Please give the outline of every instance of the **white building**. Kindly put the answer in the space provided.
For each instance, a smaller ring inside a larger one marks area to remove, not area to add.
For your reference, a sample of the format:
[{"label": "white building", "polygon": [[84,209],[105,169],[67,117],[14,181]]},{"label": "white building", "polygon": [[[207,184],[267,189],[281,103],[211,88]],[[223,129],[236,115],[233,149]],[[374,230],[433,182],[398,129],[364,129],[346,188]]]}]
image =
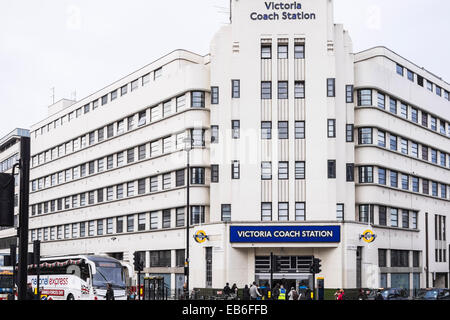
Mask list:
[{"label": "white building", "polygon": [[[32,155],[30,210],[30,240],[42,239],[42,255],[104,253],[132,262],[133,252],[141,251],[146,259],[146,274],[163,275],[171,289],[182,288],[186,242],[185,224],[187,195],[185,137],[192,137],[190,203],[192,226],[188,235],[190,242],[190,286],[198,288],[222,288],[227,281],[240,287],[256,280],[262,282],[269,280],[269,254],[281,257],[281,269],[273,278],[295,284],[312,284],[308,266],[312,257],[320,258],[326,288],[393,287],[415,288],[433,286],[448,286],[448,241],[446,237],[446,217],[449,213],[450,163],[450,84],[385,48],[379,47],[354,54],[349,33],[333,22],[333,4],[331,0],[274,3],[265,1],[232,0],[232,23],[221,28],[212,41],[210,54],[204,57],[179,49],[78,102],[63,100],[49,108],[49,117],[31,127]],[[367,230],[374,232],[377,238],[370,244],[360,237]],[[198,243],[191,237],[201,230],[209,237]]]},{"label": "white building", "polygon": [[[13,169],[15,175],[15,187],[14,210],[14,226],[18,227],[19,199],[20,195],[19,188],[19,167],[13,168],[20,158],[20,141],[21,137],[29,137],[30,135],[29,130],[17,128],[12,131],[0,139],[0,173],[13,174]],[[0,227],[0,265],[4,265],[4,255],[10,255],[10,245],[17,245],[17,231],[15,228],[5,227]]]}]

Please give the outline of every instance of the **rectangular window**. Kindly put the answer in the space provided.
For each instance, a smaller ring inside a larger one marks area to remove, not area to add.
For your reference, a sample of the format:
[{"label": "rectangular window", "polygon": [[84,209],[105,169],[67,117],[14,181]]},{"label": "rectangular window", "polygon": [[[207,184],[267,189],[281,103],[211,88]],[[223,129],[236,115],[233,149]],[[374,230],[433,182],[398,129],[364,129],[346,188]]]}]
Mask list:
[{"label": "rectangular window", "polygon": [[334,78],[331,78],[327,79],[327,97],[335,97],[335,80]]},{"label": "rectangular window", "polygon": [[289,138],[288,131],[288,122],[286,121],[279,121],[278,124],[278,138],[281,139],[287,139]]},{"label": "rectangular window", "polygon": [[418,144],[414,142],[411,142],[411,155],[416,158],[420,157],[419,156],[418,149]]},{"label": "rectangular window", "polygon": [[397,114],[397,101],[394,99],[390,97],[390,112],[394,114]]},{"label": "rectangular window", "polygon": [[363,90],[358,90],[358,106],[371,106],[372,104],[372,90],[370,89],[361,89]]},{"label": "rectangular window", "polygon": [[419,192],[419,178],[417,177],[413,177],[411,178],[412,180],[412,191],[415,192]]},{"label": "rectangular window", "polygon": [[240,162],[238,160],[234,160],[232,163],[232,179],[240,179]]},{"label": "rectangular window", "polygon": [[103,226],[104,222],[103,219],[99,219],[101,220],[97,220],[97,235],[103,235]]},{"label": "rectangular window", "polygon": [[341,220],[343,221],[345,216],[344,213],[345,215],[344,208],[344,204],[337,204],[336,211],[336,216],[337,220]]},{"label": "rectangular window", "polygon": [[287,162],[279,162],[278,167],[278,179],[281,180],[288,180],[289,178],[289,163]]},{"label": "rectangular window", "polygon": [[392,228],[393,227],[398,227],[398,209],[392,208],[390,210],[390,215],[391,219],[390,219]]},{"label": "rectangular window", "polygon": [[405,190],[409,190],[409,176],[404,174],[403,174],[401,176],[402,185],[402,189]]},{"label": "rectangular window", "polygon": [[305,82],[303,81],[295,81],[294,88],[294,98],[297,99],[304,99],[305,97]]},{"label": "rectangular window", "polygon": [[163,117],[167,117],[168,116],[172,113],[171,102],[170,100],[163,103]]},{"label": "rectangular window", "polygon": [[107,104],[108,102],[108,95],[106,95],[101,98],[101,102],[102,106]]},{"label": "rectangular window", "polygon": [[195,91],[191,92],[191,108],[205,108],[205,92],[201,91]]},{"label": "rectangular window", "polygon": [[138,89],[139,82],[137,78],[136,80],[132,81],[131,84],[131,92],[136,90],[137,89]]},{"label": "rectangular window", "polygon": [[211,128],[211,143],[218,143],[219,141],[219,126],[215,125],[212,125]]},{"label": "rectangular window", "polygon": [[154,192],[158,191],[158,177],[156,176],[154,176],[150,178],[150,192]]},{"label": "rectangular window", "polygon": [[142,86],[143,86],[150,82],[150,73],[147,74],[142,77]]},{"label": "rectangular window", "polygon": [[162,228],[170,228],[171,224],[171,211],[170,209],[166,209],[162,211]]},{"label": "rectangular window", "polygon": [[397,188],[398,186],[398,172],[394,171],[390,171],[390,186],[394,188]]},{"label": "rectangular window", "polygon": [[377,98],[377,106],[382,109],[385,109],[385,95],[379,92]]},{"label": "rectangular window", "polygon": [[146,179],[139,179],[138,182],[138,193],[139,195],[144,194],[145,194],[146,190]]},{"label": "rectangular window", "polygon": [[266,140],[270,140],[272,137],[271,133],[272,129],[272,122],[264,121],[262,122],[261,123],[261,139]]},{"label": "rectangular window", "polygon": [[225,222],[226,221],[231,221],[231,204],[222,204],[221,207],[221,221]]},{"label": "rectangular window", "polygon": [[353,94],[354,86],[352,85],[346,85],[346,103],[354,103],[354,98]]},{"label": "rectangular window", "polygon": [[407,140],[403,138],[401,138],[401,151],[402,153],[407,155],[408,153],[408,140]]},{"label": "rectangular window", "polygon": [[409,211],[407,210],[402,210],[402,228],[409,228]]},{"label": "rectangular window", "polygon": [[198,185],[205,184],[205,168],[191,168],[191,184],[194,185]]},{"label": "rectangular window", "polygon": [[146,124],[146,111],[142,111],[144,112],[139,112],[138,117],[138,127],[142,126]]},{"label": "rectangular window", "polygon": [[142,160],[146,158],[146,145],[140,145],[138,148],[138,160]]},{"label": "rectangular window", "polygon": [[134,232],[134,215],[128,215],[127,218],[127,232]]},{"label": "rectangular window", "polygon": [[382,185],[386,185],[386,169],[382,168],[378,168],[378,183]]},{"label": "rectangular window", "polygon": [[116,220],[116,233],[123,233],[123,219],[124,221],[123,217],[117,217]]},{"label": "rectangular window", "polygon": [[183,109],[186,105],[186,97],[187,96],[183,95],[176,98],[176,108],[177,112]]},{"label": "rectangular window", "polygon": [[278,203],[278,221],[289,221],[289,203],[285,202],[282,202]]},{"label": "rectangular window", "polygon": [[197,225],[195,224],[205,223],[205,207],[203,206],[191,206],[191,225]]},{"label": "rectangular window", "polygon": [[185,208],[177,208],[176,211],[176,227],[183,227],[185,224]]},{"label": "rectangular window", "polygon": [[232,138],[235,139],[239,139],[240,137],[240,121],[238,120],[232,120]]},{"label": "rectangular window", "polygon": [[373,167],[371,166],[363,166],[359,168],[359,183],[372,183],[374,182],[373,177]]},{"label": "rectangular window", "polygon": [[346,142],[354,142],[354,124],[347,124],[346,127]]},{"label": "rectangular window", "polygon": [[304,180],[305,178],[305,162],[303,161],[296,161],[295,164],[295,179],[300,180]]},{"label": "rectangular window", "polygon": [[119,185],[117,185],[116,188],[116,199],[122,199],[123,197],[123,185],[121,184]]},{"label": "rectangular window", "polygon": [[163,190],[166,190],[171,188],[171,175],[169,172],[168,174],[164,174],[163,177]]},{"label": "rectangular window", "polygon": [[408,107],[405,103],[401,102],[400,104],[401,112],[401,117],[405,118],[403,119],[408,119]]},{"label": "rectangular window", "polygon": [[331,179],[335,179],[336,177],[336,160],[328,160],[327,170],[328,172],[328,178]]},{"label": "rectangular window", "polygon": [[407,69],[407,76],[408,80],[412,81],[413,83],[414,81],[414,73],[411,71]]},{"label": "rectangular window", "polygon": [[134,196],[134,182],[128,182],[127,185],[127,197],[131,197]]},{"label": "rectangular window", "polygon": [[418,110],[414,108],[411,107],[411,120],[416,123],[418,123]]},{"label": "rectangular window", "polygon": [[387,224],[387,208],[384,206],[379,206],[379,225],[386,226]]},{"label": "rectangular window", "polygon": [[261,84],[261,99],[265,100],[268,99],[272,99],[272,82],[270,81],[262,81]]},{"label": "rectangular window", "polygon": [[286,44],[278,44],[278,59],[288,59],[288,45]]},{"label": "rectangular window", "polygon": [[113,232],[113,218],[108,218],[107,221],[107,228],[106,233],[108,234],[112,234]]},{"label": "rectangular window", "polygon": [[278,84],[278,99],[288,99],[288,82],[286,81],[279,81]]},{"label": "rectangular window", "polygon": [[360,128],[359,131],[359,144],[371,144],[373,143],[372,136],[372,128]]},{"label": "rectangular window", "polygon": [[211,104],[219,104],[219,87],[215,86],[211,87]]},{"label": "rectangular window", "polygon": [[336,120],[334,119],[328,119],[328,138],[336,138]]},{"label": "rectangular window", "polygon": [[359,208],[359,222],[361,222],[368,223],[369,219],[369,205],[360,205]]},{"label": "rectangular window", "polygon": [[213,165],[215,164],[211,165],[211,182],[214,183],[218,183],[219,181],[219,165]]},{"label": "rectangular window", "polygon": [[346,164],[346,181],[349,182],[354,182],[354,164],[350,163],[352,164]]},{"label": "rectangular window", "polygon": [[404,76],[404,69],[401,65],[397,64],[396,66],[396,70],[397,74],[402,75],[400,76]]},{"label": "rectangular window", "polygon": [[296,202],[295,205],[295,220],[298,221],[306,221],[306,206],[305,202]]},{"label": "rectangular window", "polygon": [[176,171],[176,187],[184,186],[185,182],[185,170],[183,169]]},{"label": "rectangular window", "polygon": [[272,57],[272,49],[271,45],[266,44],[262,44],[261,47],[261,59],[271,59]]},{"label": "rectangular window", "polygon": [[390,137],[390,150],[395,151],[397,151],[398,147],[397,149],[397,137],[391,134]]},{"label": "rectangular window", "polygon": [[121,92],[121,96],[125,95],[126,94],[127,94],[128,85],[123,85],[125,86],[122,86],[120,90]]},{"label": "rectangular window", "polygon": [[232,80],[232,98],[240,98],[240,80]]},{"label": "rectangular window", "polygon": [[261,221],[272,221],[272,203],[262,203],[261,206]]}]

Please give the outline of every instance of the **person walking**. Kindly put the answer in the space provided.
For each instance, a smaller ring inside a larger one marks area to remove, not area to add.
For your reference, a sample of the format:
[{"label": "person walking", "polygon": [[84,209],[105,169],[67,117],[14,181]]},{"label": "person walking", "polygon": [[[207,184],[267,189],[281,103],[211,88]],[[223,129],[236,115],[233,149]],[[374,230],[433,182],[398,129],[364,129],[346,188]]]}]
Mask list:
[{"label": "person walking", "polygon": [[108,282],[107,287],[105,298],[107,300],[115,300],[114,293],[114,291],[110,282],[109,284]]},{"label": "person walking", "polygon": [[367,296],[365,291],[362,289],[360,289],[359,292],[358,296],[358,300],[367,300]]},{"label": "person walking", "polygon": [[280,287],[279,291],[278,300],[286,300],[286,290],[283,285],[283,283]]},{"label": "person walking", "polygon": [[236,284],[237,283],[234,283],[231,288],[231,295],[235,301],[236,299],[237,301],[238,293],[238,288]]},{"label": "person walking", "polygon": [[291,289],[289,293],[288,294],[288,300],[298,300],[298,294],[294,287],[291,287]]},{"label": "person walking", "polygon": [[26,299],[27,300],[36,300],[36,296],[33,290],[32,285],[33,284],[29,283],[27,284]]},{"label": "person walking", "polygon": [[250,288],[250,296],[251,300],[257,300],[259,296],[260,297],[262,296],[258,290],[258,288],[256,284],[256,282],[253,282],[252,286]]},{"label": "person walking", "polygon": [[245,285],[244,289],[243,290],[243,300],[250,300],[250,287],[249,289],[248,285]]},{"label": "person walking", "polygon": [[280,284],[279,286],[278,282],[272,290],[272,299],[274,300],[278,300],[278,299],[280,292],[279,287],[280,289]]},{"label": "person walking", "polygon": [[223,289],[223,294],[225,298],[228,298],[229,297],[231,292],[231,287],[230,289],[229,283],[226,283],[225,287]]},{"label": "person walking", "polygon": [[337,298],[338,302],[339,301],[345,300],[345,293],[343,289],[341,289]]},{"label": "person walking", "polygon": [[268,298],[268,293],[269,287],[268,282],[266,282],[259,288],[260,290],[261,296],[262,294],[261,300],[267,300]]}]

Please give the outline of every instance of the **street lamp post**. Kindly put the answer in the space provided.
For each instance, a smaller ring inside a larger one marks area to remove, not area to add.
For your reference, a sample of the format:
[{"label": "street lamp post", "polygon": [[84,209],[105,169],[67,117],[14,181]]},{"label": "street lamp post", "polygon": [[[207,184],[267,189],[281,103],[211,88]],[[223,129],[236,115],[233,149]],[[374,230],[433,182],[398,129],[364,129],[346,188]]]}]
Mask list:
[{"label": "street lamp post", "polygon": [[189,254],[190,232],[190,152],[192,149],[192,139],[189,137],[184,139],[185,145],[185,150],[187,153],[187,188],[186,195],[187,193],[186,206],[187,206],[186,211],[186,254],[185,265],[186,287],[186,296],[189,300],[189,276],[190,268]]}]

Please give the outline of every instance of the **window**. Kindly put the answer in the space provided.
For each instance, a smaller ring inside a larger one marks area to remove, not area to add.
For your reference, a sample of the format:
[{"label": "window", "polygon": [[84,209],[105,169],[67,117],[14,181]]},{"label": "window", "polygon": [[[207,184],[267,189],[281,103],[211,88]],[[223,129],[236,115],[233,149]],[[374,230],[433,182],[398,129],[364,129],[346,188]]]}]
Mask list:
[{"label": "window", "polygon": [[334,119],[328,119],[328,138],[336,138],[336,120]]},{"label": "window", "polygon": [[328,167],[327,165],[328,171],[328,178],[331,179],[335,179],[336,177],[336,160],[328,160]]},{"label": "window", "polygon": [[218,183],[219,181],[219,165],[211,165],[211,182],[214,183]]},{"label": "window", "polygon": [[113,199],[113,187],[107,187],[107,201],[112,201]]},{"label": "window", "polygon": [[215,86],[213,87],[211,87],[211,104],[219,104],[219,87]]},{"label": "window", "polygon": [[201,129],[191,129],[191,133],[192,145],[194,147],[204,147],[205,145],[205,130]]},{"label": "window", "polygon": [[159,152],[159,146],[160,142],[158,141],[154,141],[150,143],[150,156],[152,157],[156,156]]},{"label": "window", "polygon": [[98,130],[97,133],[98,138],[98,142],[100,142],[104,140],[104,128],[102,128]]},{"label": "window", "polygon": [[286,121],[279,121],[278,124],[278,138],[281,139],[288,139],[288,122]]},{"label": "window", "polygon": [[263,121],[262,123],[261,121],[261,139],[266,140],[270,140],[272,137],[271,133],[272,129],[272,122]]},{"label": "window", "polygon": [[379,225],[386,226],[387,224],[387,208],[384,206],[379,206]]},{"label": "window", "polygon": [[134,232],[134,215],[128,215],[127,218],[127,232]]},{"label": "window", "polygon": [[97,235],[103,235],[103,226],[104,222],[103,219],[99,219],[101,220],[97,220]]},{"label": "window", "polygon": [[271,59],[272,57],[272,49],[271,45],[266,44],[262,44],[264,45],[261,45],[261,59]]},{"label": "window", "polygon": [[359,131],[359,144],[372,144],[372,128],[360,128]]},{"label": "window", "polygon": [[346,142],[354,142],[354,124],[347,124],[346,127]]},{"label": "window", "polygon": [[127,91],[128,85],[123,85],[125,86],[122,86],[120,90],[121,90],[121,96],[125,95],[126,93],[127,95]]},{"label": "window", "polygon": [[169,116],[172,112],[171,105],[171,101],[167,101],[163,103],[163,117],[165,117]]},{"label": "window", "polygon": [[169,172],[168,174],[164,174],[163,177],[163,190],[166,190],[171,188],[171,175]]},{"label": "window", "polygon": [[127,185],[127,197],[131,197],[134,196],[134,182],[128,182]]},{"label": "window", "polygon": [[372,90],[368,89],[361,89],[363,90],[358,90],[358,106],[371,106],[372,104]]},{"label": "window", "polygon": [[113,218],[108,218],[107,221],[107,228],[106,233],[108,234],[112,234],[113,232]]},{"label": "window", "polygon": [[345,213],[344,208],[344,204],[337,204],[336,211],[336,216],[337,220],[344,220]]},{"label": "window", "polygon": [[303,81],[295,81],[294,88],[294,98],[297,99],[304,99],[305,97],[305,82]]},{"label": "window", "polygon": [[171,224],[171,213],[170,209],[166,209],[162,211],[162,228],[170,228]]},{"label": "window", "polygon": [[402,210],[402,228],[409,228],[409,211],[407,210]]},{"label": "window", "polygon": [[408,107],[405,103],[401,102],[400,104],[401,112],[401,117],[405,118],[403,119],[408,119]]},{"label": "window", "polygon": [[288,180],[289,178],[289,163],[287,162],[279,162],[278,167],[278,179],[281,180]]},{"label": "window", "polygon": [[304,180],[305,178],[305,162],[303,161],[299,161],[295,162],[295,179],[300,180]]},{"label": "window", "polygon": [[363,222],[368,223],[369,219],[369,205],[360,205],[359,208],[359,222]]},{"label": "window", "polygon": [[409,176],[404,174],[401,175],[402,189],[405,190],[409,190]]},{"label": "window", "polygon": [[387,250],[385,249],[378,249],[378,267],[387,267]]},{"label": "window", "polygon": [[372,183],[374,182],[373,177],[373,167],[371,166],[363,166],[359,168],[359,183]]},{"label": "window", "polygon": [[146,145],[140,145],[138,148],[138,160],[142,160],[146,158]]},{"label": "window", "polygon": [[159,106],[157,106],[150,109],[150,121],[153,122],[160,120],[162,118],[161,113],[161,107]]},{"label": "window", "polygon": [[422,159],[426,161],[428,161],[428,147],[424,146],[422,146]]},{"label": "window", "polygon": [[108,102],[108,95],[106,95],[101,98],[101,102],[102,106],[107,104]]},{"label": "window", "polygon": [[386,169],[382,168],[378,168],[378,183],[382,185],[386,185]]},{"label": "window", "polygon": [[142,126],[146,124],[146,111],[141,111],[143,112],[139,112],[138,117],[138,127]]},{"label": "window", "polygon": [[284,202],[280,202],[279,204],[278,202],[278,221],[288,221],[289,219],[289,203]]},{"label": "window", "polygon": [[107,126],[107,138],[110,138],[114,136],[114,126],[115,125],[111,124]]},{"label": "window", "polygon": [[334,78],[331,78],[327,79],[327,97],[335,97],[335,80]]},{"label": "window", "polygon": [[123,197],[123,185],[121,184],[119,185],[117,185],[116,188],[116,199],[122,199]]},{"label": "window", "polygon": [[413,83],[414,81],[414,73],[411,71],[407,69],[407,76],[408,80],[412,81]]},{"label": "window", "polygon": [[278,84],[278,99],[288,99],[288,82],[286,81],[279,81]]},{"label": "window", "polygon": [[354,87],[353,85],[346,85],[346,103],[353,103],[354,101],[353,93]]},{"label": "window", "polygon": [[122,152],[118,153],[117,153],[116,157],[117,163],[117,167],[119,167],[123,165],[124,161],[124,153]]},{"label": "window", "polygon": [[401,65],[397,64],[396,66],[396,70],[397,74],[402,75],[400,76],[404,76],[404,69]]},{"label": "window", "polygon": [[428,114],[424,112],[422,112],[422,124],[424,127],[428,127]]},{"label": "window", "polygon": [[414,108],[411,107],[411,120],[416,123],[418,123],[418,110]]},{"label": "window", "polygon": [[154,211],[155,212],[150,212],[150,230],[153,230],[158,229],[158,212]]},{"label": "window", "polygon": [[116,220],[116,233],[123,233],[123,217],[117,217]]},{"label": "window", "polygon": [[238,160],[234,160],[232,163],[232,179],[240,179],[240,162]]},{"label": "window", "polygon": [[185,225],[185,209],[183,208],[177,208],[176,211],[176,227],[181,227]]},{"label": "window", "polygon": [[221,221],[225,222],[226,221],[231,221],[231,204],[222,204],[221,209]]},{"label": "window", "polygon": [[239,139],[240,137],[240,121],[238,120],[232,120],[232,138],[235,139]]},{"label": "window", "polygon": [[164,251],[150,251],[150,267],[170,267],[171,265],[171,250],[168,250]]},{"label": "window", "polygon": [[240,98],[240,80],[232,80],[232,98]]},{"label": "window", "polygon": [[201,223],[205,223],[205,207],[203,206],[191,206],[191,224],[193,225]]},{"label": "window", "polygon": [[142,86],[143,86],[150,82],[150,73],[147,74],[142,77]]},{"label": "window", "polygon": [[385,95],[379,92],[377,98],[377,106],[382,109],[385,109]]},{"label": "window", "polygon": [[381,147],[385,148],[386,146],[386,136],[385,132],[384,132],[380,130],[378,130],[378,146]]},{"label": "window", "polygon": [[103,202],[103,196],[104,192],[102,187],[101,189],[98,189],[97,192],[97,202],[99,203]]},{"label": "window", "polygon": [[390,150],[395,151],[397,151],[397,137],[391,134],[390,137]]},{"label": "window", "polygon": [[172,149],[172,141],[171,137],[166,137],[168,138],[164,138],[162,142],[163,148],[163,154],[168,153],[170,153]]},{"label": "window", "polygon": [[411,178],[412,180],[412,191],[415,192],[419,192],[419,178],[417,177],[413,177]]},{"label": "window", "polygon": [[397,114],[397,101],[395,99],[391,98],[390,99],[390,112],[396,114]]},{"label": "window", "polygon": [[219,127],[220,126],[214,125],[212,126],[211,127],[211,143],[218,143],[219,141]]},{"label": "window", "polygon": [[90,109],[90,105],[88,104],[84,106],[84,114],[85,114],[89,113]]},{"label": "window", "polygon": [[401,138],[401,153],[406,154],[407,156],[408,152],[408,140],[407,140],[403,138]]},{"label": "window", "polygon": [[418,213],[416,212],[412,212],[412,222],[411,227],[412,229],[416,229],[418,228],[417,221],[417,217]]},{"label": "window", "polygon": [[419,157],[418,148],[418,144],[414,142],[411,142],[411,154],[412,156],[417,158]]},{"label": "window", "polygon": [[422,182],[422,190],[423,194],[424,194],[428,195],[429,193],[429,180],[423,179]]},{"label": "window", "polygon": [[352,163],[350,164],[346,164],[346,181],[349,182],[354,182],[354,164]]},{"label": "window", "polygon": [[391,222],[391,226],[394,227],[398,227],[398,209],[392,208],[390,210]]},{"label": "window", "polygon": [[294,47],[294,58],[297,59],[304,59],[305,57],[305,46],[304,44],[300,44],[296,43]]},{"label": "window", "polygon": [[261,221],[272,221],[272,203],[262,203],[261,206]]},{"label": "window", "polygon": [[138,89],[139,82],[137,78],[136,81],[135,79],[132,83],[131,81],[131,91],[133,91],[137,89]]},{"label": "window", "polygon": [[427,80],[426,81],[426,85],[428,90],[432,92],[433,92],[433,83]]},{"label": "window", "polygon": [[261,99],[272,99],[272,83],[269,81],[262,81],[261,84]]},{"label": "window", "polygon": [[409,251],[405,250],[391,250],[391,267],[409,267]]},{"label": "window", "polygon": [[184,186],[185,182],[185,170],[183,169],[176,171],[176,187],[183,186]]},{"label": "window", "polygon": [[437,131],[437,119],[435,117],[431,116],[430,117],[431,128],[433,131]]},{"label": "window", "polygon": [[139,195],[144,194],[145,194],[146,190],[146,179],[139,179],[138,182],[138,193]]},{"label": "window", "polygon": [[158,177],[156,176],[154,176],[150,178],[150,192],[154,192],[158,191]]},{"label": "window", "polygon": [[161,77],[162,75],[162,70],[163,68],[161,67],[155,70],[154,71],[154,80],[155,80]]},{"label": "window", "polygon": [[200,184],[205,184],[205,168],[191,168],[191,184],[196,185]]},{"label": "window", "polygon": [[278,47],[278,59],[288,59],[288,45],[286,44],[279,44]]},{"label": "window", "polygon": [[89,221],[88,224],[88,236],[94,236],[95,232],[94,230],[95,226],[95,221]]},{"label": "window", "polygon": [[398,186],[398,172],[394,171],[390,171],[390,186],[394,188],[397,188]]},{"label": "window", "polygon": [[177,112],[183,109],[186,105],[186,97],[187,96],[183,95],[176,98],[176,108]]}]

